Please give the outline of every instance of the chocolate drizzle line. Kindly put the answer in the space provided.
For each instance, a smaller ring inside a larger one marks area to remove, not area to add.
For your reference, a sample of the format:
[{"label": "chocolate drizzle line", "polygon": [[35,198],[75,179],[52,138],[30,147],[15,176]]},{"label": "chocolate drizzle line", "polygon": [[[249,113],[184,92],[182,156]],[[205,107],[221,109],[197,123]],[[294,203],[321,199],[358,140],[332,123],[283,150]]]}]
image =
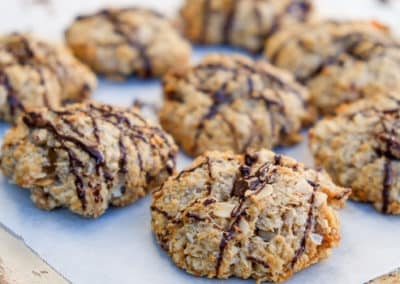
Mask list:
[{"label": "chocolate drizzle line", "polygon": [[382,206],[382,212],[387,213],[389,208],[390,200],[390,189],[392,185],[392,167],[391,160],[386,160],[384,166],[384,177],[383,184],[382,201],[383,199]]},{"label": "chocolate drizzle line", "polygon": [[43,97],[44,105],[48,108],[50,108],[49,97],[49,95],[47,89],[47,85],[44,77],[43,70],[41,68],[37,68],[37,71],[40,77],[40,84],[43,88]]},{"label": "chocolate drizzle line", "polygon": [[310,181],[307,182],[313,187],[313,191],[310,198],[309,203],[310,204],[308,214],[307,220],[305,225],[304,234],[301,240],[299,248],[296,251],[294,257],[291,262],[291,267],[293,268],[304,252],[306,248],[306,243],[309,236],[312,230],[313,222],[313,209],[315,202],[315,196],[316,192],[319,187],[317,183]]},{"label": "chocolate drizzle line", "polygon": [[249,190],[254,192],[253,195],[257,194],[268,184],[272,182],[271,178],[268,173],[274,165],[269,162],[264,163],[257,169],[253,175],[250,175],[250,166],[257,161],[258,157],[254,157],[248,154],[245,158],[246,165],[241,165],[238,170],[238,175],[235,181],[232,189],[231,196],[235,196],[238,197],[238,205],[231,211],[232,222],[228,229],[223,231],[222,238],[220,242],[219,251],[216,264],[216,276],[220,275],[220,270],[222,263],[224,252],[230,240],[234,239],[236,228],[245,214],[246,209],[244,205],[247,199],[245,192]]},{"label": "chocolate drizzle line", "polygon": [[233,1],[232,6],[230,8],[226,18],[225,24],[223,28],[223,30],[224,42],[226,43],[230,42],[230,39],[234,23],[235,23],[236,12],[239,1]]},{"label": "chocolate drizzle line", "polygon": [[247,259],[248,260],[254,263],[261,265],[265,268],[268,269],[270,268],[269,264],[265,261],[252,256],[248,256]]},{"label": "chocolate drizzle line", "polygon": [[17,96],[11,84],[7,75],[3,72],[1,72],[0,75],[0,83],[5,89],[7,93],[7,102],[9,106],[11,115],[14,116],[17,110],[25,111],[25,109],[22,103]]},{"label": "chocolate drizzle line", "polygon": [[103,15],[113,26],[115,32],[123,37],[128,44],[137,50],[139,54],[142,61],[144,72],[137,71],[138,75],[143,76],[141,77],[147,78],[151,77],[153,74],[152,68],[152,64],[150,58],[147,54],[147,47],[137,39],[134,38],[135,32],[135,28],[130,27],[128,23],[124,23],[120,17],[119,14],[123,12],[130,11],[137,11],[137,9],[134,8],[130,9],[125,9],[120,11],[116,10],[103,10],[95,15]]},{"label": "chocolate drizzle line", "polygon": [[203,8],[202,15],[203,15],[202,22],[202,27],[200,37],[200,42],[204,43],[207,42],[207,37],[208,23],[210,16],[211,4],[211,0],[203,0],[203,5],[202,10]]},{"label": "chocolate drizzle line", "polygon": [[[399,160],[399,158],[396,154],[396,150],[400,154],[400,145],[399,141],[395,139],[395,129],[388,129],[385,123],[385,116],[390,115],[398,115],[400,112],[400,108],[380,111],[380,119],[379,121],[383,128],[384,132],[377,135],[378,139],[385,143],[385,150],[378,149],[378,154],[385,157],[385,160],[383,169],[384,175],[383,174],[382,193],[382,213],[389,213],[390,197],[390,191],[393,184],[393,177],[392,160]],[[400,105],[400,102],[396,100],[397,104]]]}]

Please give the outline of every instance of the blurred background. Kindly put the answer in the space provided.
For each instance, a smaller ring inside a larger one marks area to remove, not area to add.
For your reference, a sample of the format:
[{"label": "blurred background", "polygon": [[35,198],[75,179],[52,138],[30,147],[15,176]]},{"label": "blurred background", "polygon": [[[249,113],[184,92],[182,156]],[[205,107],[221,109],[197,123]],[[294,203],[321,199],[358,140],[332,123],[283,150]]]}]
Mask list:
[{"label": "blurred background", "polygon": [[[156,8],[162,12],[168,14],[173,15],[183,1],[179,0],[76,0],[2,0],[0,3],[0,9],[3,13],[0,19],[0,32],[7,32],[16,30],[33,31],[46,36],[56,39],[61,39],[64,28],[72,21],[76,14],[93,11],[104,6],[138,5]],[[399,31],[396,32],[400,34],[400,0],[316,0],[315,2],[319,4],[322,16],[331,16],[337,18],[370,18],[379,19]]]}]

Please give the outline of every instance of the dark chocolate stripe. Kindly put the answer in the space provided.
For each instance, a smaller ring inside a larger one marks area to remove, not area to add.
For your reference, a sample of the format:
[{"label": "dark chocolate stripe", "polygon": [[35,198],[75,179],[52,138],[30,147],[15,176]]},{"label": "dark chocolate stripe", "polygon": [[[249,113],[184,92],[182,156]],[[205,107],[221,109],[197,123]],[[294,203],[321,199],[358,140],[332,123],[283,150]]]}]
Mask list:
[{"label": "dark chocolate stripe", "polygon": [[170,220],[175,219],[171,216],[165,211],[155,206],[151,206],[151,210],[156,212],[162,215],[167,219]]},{"label": "dark chocolate stripe", "polygon": [[299,248],[296,251],[294,257],[291,262],[292,269],[303,254],[306,248],[306,243],[309,236],[311,232],[313,224],[313,209],[315,202],[315,195],[317,190],[319,186],[316,182],[308,181],[308,182],[313,188],[313,189],[309,202],[310,205],[309,208],[307,220],[306,222],[303,236],[301,240]]},{"label": "dark chocolate stripe", "polygon": [[37,71],[39,75],[40,79],[40,84],[43,88],[43,97],[44,105],[48,108],[50,108],[51,107],[49,101],[49,96],[47,88],[47,84],[45,79],[44,77],[43,70],[40,68],[36,68]]},{"label": "dark chocolate stripe", "polygon": [[390,191],[392,184],[392,165],[391,160],[386,160],[384,166],[384,175],[383,182],[382,201],[382,209],[383,213],[388,213],[389,206],[390,202]]},{"label": "dark chocolate stripe", "polygon": [[134,30],[131,29],[127,31],[127,28],[130,28],[127,23],[125,23],[119,18],[120,11],[116,10],[103,10],[102,15],[112,23],[115,32],[123,37],[127,43],[138,51],[139,56],[142,61],[144,73],[137,71],[139,75],[145,78],[151,77],[153,72],[152,69],[151,59],[147,56],[147,46],[143,45],[140,41],[133,38],[132,35],[134,35]]},{"label": "dark chocolate stripe", "polygon": [[211,5],[211,0],[203,0],[202,13],[202,20],[201,33],[199,37],[200,42],[202,43],[206,43],[207,39],[208,23],[209,22]]},{"label": "dark chocolate stripe", "polygon": [[13,117],[18,109],[22,111],[25,112],[25,107],[17,96],[17,95],[7,75],[2,71],[0,71],[0,85],[2,85],[5,89],[7,93],[7,102],[10,109],[10,113]]},{"label": "dark chocolate stripe", "polygon": [[232,5],[230,8],[226,18],[225,23],[223,27],[223,34],[225,44],[230,42],[232,30],[235,22],[236,13],[238,6],[239,0],[235,0],[237,1],[232,1]]},{"label": "dark chocolate stripe", "polygon": [[248,256],[247,259],[252,262],[263,266],[264,268],[269,269],[270,267],[268,263],[264,260],[262,260],[258,258],[252,256]]},{"label": "dark chocolate stripe", "polygon": [[220,268],[222,263],[224,252],[230,240],[234,239],[236,228],[239,224],[242,217],[246,209],[247,208],[243,208],[247,198],[245,194],[246,190],[251,190],[255,192],[254,194],[258,194],[258,193],[266,184],[272,182],[269,178],[265,176],[265,171],[268,171],[271,164],[272,163],[268,162],[263,164],[256,170],[254,175],[248,175],[249,171],[247,170],[243,170],[244,165],[239,166],[238,171],[238,175],[235,181],[232,189],[231,196],[235,196],[239,198],[238,206],[233,209],[231,213],[231,217],[234,218],[228,230],[224,230],[222,234],[222,238],[220,242],[219,248],[219,252],[216,263],[216,276],[218,277],[220,273]]}]

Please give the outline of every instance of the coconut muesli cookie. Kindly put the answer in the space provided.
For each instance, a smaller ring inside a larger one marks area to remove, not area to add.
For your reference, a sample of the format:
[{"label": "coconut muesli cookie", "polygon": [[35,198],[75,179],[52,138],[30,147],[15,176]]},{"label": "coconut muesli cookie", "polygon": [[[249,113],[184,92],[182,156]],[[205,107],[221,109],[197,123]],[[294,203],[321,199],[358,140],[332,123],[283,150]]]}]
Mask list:
[{"label": "coconut muesli cookie", "polygon": [[196,66],[172,71],[165,76],[163,81],[164,95],[164,103],[160,111],[160,120],[165,130],[172,134],[185,151],[191,155],[197,155],[209,150],[231,150],[235,152],[242,153],[249,149],[271,148],[277,145],[293,144],[301,139],[299,132],[302,125],[314,120],[314,111],[308,107],[308,91],[295,82],[291,75],[270,65],[264,61],[254,61],[250,58],[239,55],[227,55],[213,54],[207,56]]},{"label": "coconut muesli cookie", "polygon": [[112,8],[103,10],[96,13],[77,17],[65,34],[67,43],[79,58],[90,66],[96,72],[110,77],[119,79],[134,75],[145,78],[163,75],[170,67],[188,65],[192,48],[180,35],[169,20],[157,12],[147,9],[134,7],[121,9]]},{"label": "coconut muesli cookie", "polygon": [[178,174],[169,178],[153,196],[152,210],[152,227],[159,243],[165,249],[177,266],[197,276],[206,276],[210,278],[226,278],[230,277],[253,278],[259,281],[284,281],[296,272],[329,256],[332,248],[337,246],[340,240],[339,223],[336,209],[343,206],[351,190],[335,186],[327,174],[307,168],[293,159],[265,150],[244,155],[234,155],[229,153],[209,152],[197,158],[193,164]]},{"label": "coconut muesli cookie", "polygon": [[87,99],[96,85],[96,79],[93,73],[85,66],[73,57],[69,50],[64,47],[47,42],[31,34],[14,33],[6,35],[0,36],[0,119],[12,122],[18,117],[20,113],[28,109],[44,107],[53,108],[61,106],[63,101],[81,101]]},{"label": "coconut muesli cookie", "polygon": [[400,95],[393,95],[380,96],[369,99],[362,100],[358,102],[340,107],[337,116],[332,118],[327,118],[318,123],[310,132],[310,148],[317,164],[323,166],[336,182],[341,185],[351,187],[353,191],[351,198],[358,201],[372,203],[379,212],[390,214],[400,214]]},{"label": "coconut muesli cookie", "polygon": [[192,41],[196,43],[207,44],[229,44],[244,48],[254,52],[261,51],[264,45],[264,41],[279,29],[291,25],[296,25],[308,21],[313,14],[313,1],[309,0],[260,0],[256,1],[252,0],[187,0],[181,9],[181,15],[183,20],[185,35]]},{"label": "coconut muesli cookie", "polygon": [[50,210],[59,207],[65,207],[75,213],[88,217],[97,217],[104,213],[109,206],[126,206],[161,184],[174,171],[177,149],[171,137],[164,132],[159,127],[148,122],[134,109],[124,109],[96,103],[70,105],[65,108],[54,110],[39,110],[35,112],[27,112],[16,126],[7,132],[2,147],[1,168],[5,176],[9,177],[13,183],[30,190],[32,200],[39,208]]},{"label": "coconut muesli cookie", "polygon": [[343,103],[351,102],[364,97],[370,97],[378,93],[384,94],[388,91],[400,90],[400,43],[392,37],[388,29],[378,22],[356,21],[327,21],[319,22],[297,26],[279,32],[268,41],[266,47],[266,54],[272,63],[293,73],[297,79],[309,88],[312,102],[324,114],[333,114],[336,107]]}]

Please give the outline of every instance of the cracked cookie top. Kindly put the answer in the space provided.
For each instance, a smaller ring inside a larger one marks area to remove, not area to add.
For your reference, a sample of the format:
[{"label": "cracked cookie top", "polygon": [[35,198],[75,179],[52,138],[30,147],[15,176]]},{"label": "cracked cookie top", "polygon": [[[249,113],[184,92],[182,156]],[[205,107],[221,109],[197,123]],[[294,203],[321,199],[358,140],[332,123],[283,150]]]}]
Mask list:
[{"label": "cracked cookie top", "polygon": [[242,153],[249,149],[271,148],[277,145],[285,145],[299,141],[300,137],[299,132],[302,125],[314,120],[314,111],[308,107],[308,91],[296,83],[289,73],[278,69],[263,61],[256,61],[240,55],[228,55],[212,54],[203,59],[199,64],[192,67],[173,71],[166,75],[163,82],[164,94],[164,103],[160,112],[160,119],[163,126],[189,154],[194,155],[200,154],[208,150],[231,150],[235,152]]},{"label": "cracked cookie top", "polygon": [[96,103],[74,104],[55,110],[40,110],[33,112],[27,112],[16,126],[7,132],[2,146],[1,166],[3,173],[18,185],[30,190],[32,200],[38,207],[48,210],[58,207],[65,207],[78,214],[88,217],[97,217],[104,213],[109,205],[122,206],[130,204],[164,181],[174,171],[177,149],[171,137],[164,132],[159,127],[148,122],[135,109],[124,109]]},{"label": "cracked cookie top", "polygon": [[178,266],[195,275],[219,278],[237,277],[246,279],[250,277],[260,281],[284,281],[294,273],[328,256],[331,248],[336,246],[340,241],[339,222],[335,208],[343,206],[351,190],[334,185],[327,174],[310,169],[290,158],[265,150],[244,155],[234,155],[229,153],[209,152],[197,158],[193,164],[178,174],[170,177],[154,195],[151,208],[153,229],[158,241]]},{"label": "cracked cookie top", "polygon": [[310,147],[317,164],[323,166],[336,182],[344,186],[352,187],[353,191],[352,198],[359,201],[373,203],[376,209],[384,213],[400,214],[400,200],[399,196],[400,182],[400,96],[396,94],[378,96],[340,107],[337,116],[332,118],[327,118],[318,123],[310,133]]},{"label": "cracked cookie top", "polygon": [[133,75],[145,78],[163,75],[170,67],[188,65],[192,48],[179,34],[170,21],[160,14],[152,10],[136,7],[120,9],[113,8],[102,10],[96,13],[77,17],[65,34],[67,43],[79,58],[90,66],[96,72],[112,78],[123,78]]},{"label": "cracked cookie top", "polygon": [[309,21],[313,14],[313,1],[309,0],[260,0],[256,1],[252,0],[187,0],[181,9],[181,15],[183,20],[185,35],[191,40],[196,43],[207,44],[229,44],[244,48],[254,52],[261,51],[264,45],[264,41],[281,28],[291,25]]},{"label": "cracked cookie top", "polygon": [[278,33],[268,41],[266,47],[266,55],[272,63],[293,73],[298,80],[309,88],[312,102],[323,114],[333,114],[336,107],[343,103],[351,102],[361,98],[373,96],[377,93],[384,94],[389,91],[400,90],[400,44],[390,34],[389,30],[378,22],[356,21],[337,21],[328,20],[321,22],[317,22],[293,27]]},{"label": "cracked cookie top", "polygon": [[8,35],[0,36],[0,118],[10,122],[14,122],[20,114],[26,110],[43,107],[53,108],[58,107],[65,101],[81,101],[89,97],[96,84],[96,79],[93,73],[89,69],[74,58],[70,52],[66,48],[49,43],[30,34],[13,33]]}]

